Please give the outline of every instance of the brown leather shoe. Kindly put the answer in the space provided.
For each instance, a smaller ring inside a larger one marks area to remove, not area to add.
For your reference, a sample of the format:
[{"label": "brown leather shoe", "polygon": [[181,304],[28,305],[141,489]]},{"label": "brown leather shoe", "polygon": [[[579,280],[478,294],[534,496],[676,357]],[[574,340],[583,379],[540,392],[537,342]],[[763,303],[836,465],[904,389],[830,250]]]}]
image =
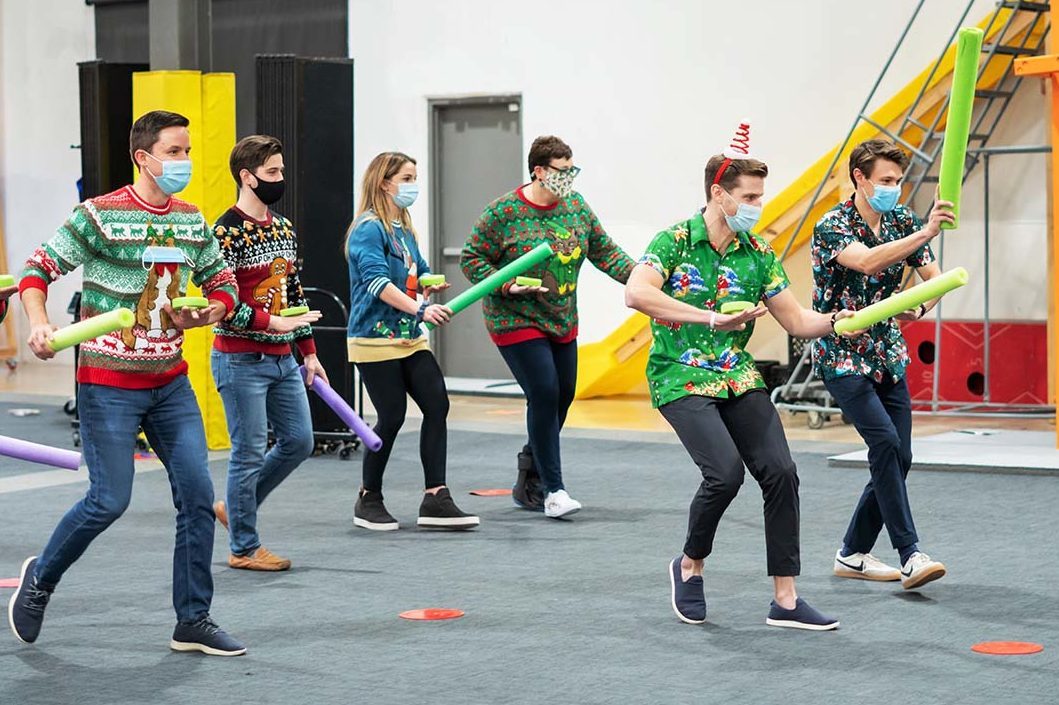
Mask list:
[{"label": "brown leather shoe", "polygon": [[229,566],[236,569],[273,572],[288,570],[291,566],[290,560],[277,556],[262,546],[257,549],[254,553],[247,556],[237,556],[230,553],[229,560]]},{"label": "brown leather shoe", "polygon": [[216,520],[222,524],[226,530],[228,528],[228,520],[225,503],[222,501],[218,501],[214,503],[213,508]]}]

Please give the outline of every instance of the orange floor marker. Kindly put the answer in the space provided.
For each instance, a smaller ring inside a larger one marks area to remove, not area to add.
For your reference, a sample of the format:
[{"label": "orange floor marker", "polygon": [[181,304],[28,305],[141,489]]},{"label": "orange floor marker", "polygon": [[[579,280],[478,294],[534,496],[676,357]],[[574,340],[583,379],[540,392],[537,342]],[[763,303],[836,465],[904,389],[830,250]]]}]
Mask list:
[{"label": "orange floor marker", "polygon": [[461,610],[455,609],[428,608],[411,610],[400,613],[399,617],[403,619],[419,621],[430,621],[454,619],[462,617],[465,613]]},{"label": "orange floor marker", "polygon": [[472,490],[468,493],[475,496],[489,497],[500,496],[508,496],[512,495],[512,489],[497,488],[499,489],[478,489]]},{"label": "orange floor marker", "polygon": [[19,586],[20,580],[19,578],[9,578],[7,579],[0,579],[0,588],[16,588]]},{"label": "orange floor marker", "polygon": [[971,647],[972,651],[979,653],[993,655],[1027,655],[1041,652],[1044,648],[1043,645],[1030,642],[1004,641],[993,641],[977,643]]}]

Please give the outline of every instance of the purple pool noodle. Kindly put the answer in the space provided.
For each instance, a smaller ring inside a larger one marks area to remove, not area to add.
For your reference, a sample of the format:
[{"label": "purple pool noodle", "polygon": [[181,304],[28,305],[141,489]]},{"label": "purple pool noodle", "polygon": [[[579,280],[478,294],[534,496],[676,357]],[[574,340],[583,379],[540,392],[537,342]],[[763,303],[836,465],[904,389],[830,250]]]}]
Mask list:
[{"label": "purple pool noodle", "polygon": [[[323,378],[318,375],[314,378],[310,388],[332,409],[365,444],[371,451],[378,451],[382,446],[382,440],[333,388],[331,388]],[[300,369],[303,379],[308,375],[304,364]]]},{"label": "purple pool noodle", "polygon": [[77,452],[34,443],[29,442],[5,436],[0,436],[0,455],[6,456],[76,471],[81,466],[81,454]]}]

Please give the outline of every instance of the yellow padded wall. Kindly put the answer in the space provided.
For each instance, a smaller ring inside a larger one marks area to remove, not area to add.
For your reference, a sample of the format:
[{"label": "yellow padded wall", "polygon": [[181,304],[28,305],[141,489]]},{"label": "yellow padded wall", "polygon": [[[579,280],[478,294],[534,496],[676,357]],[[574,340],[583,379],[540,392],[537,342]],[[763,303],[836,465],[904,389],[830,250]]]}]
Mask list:
[{"label": "yellow padded wall", "polygon": [[[192,177],[188,187],[177,196],[199,207],[210,225],[235,201],[235,188],[228,169],[228,157],[235,142],[235,75],[231,73],[203,74],[197,71],[178,70],[135,73],[133,77],[133,115],[137,117],[152,110],[170,110],[185,115],[190,121]],[[208,448],[222,449],[230,446],[223,406],[212,377],[209,360],[214,335],[208,326],[187,331],[182,352],[189,367],[189,378],[197,397],[205,426]],[[196,286],[189,285],[188,295],[201,295]]]}]

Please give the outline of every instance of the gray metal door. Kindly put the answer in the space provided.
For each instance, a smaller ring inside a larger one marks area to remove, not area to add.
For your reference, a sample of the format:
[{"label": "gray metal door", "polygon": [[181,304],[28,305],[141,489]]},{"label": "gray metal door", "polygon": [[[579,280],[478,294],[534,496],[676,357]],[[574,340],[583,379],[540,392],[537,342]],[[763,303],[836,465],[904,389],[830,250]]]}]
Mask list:
[{"label": "gray metal door", "polygon": [[[470,286],[460,269],[460,253],[473,226],[486,204],[523,182],[520,96],[430,100],[431,126],[430,164],[431,210],[431,267],[434,272],[444,274],[452,286],[438,298],[443,303]],[[433,347],[446,377],[490,379],[511,379],[511,374],[485,331],[480,303],[476,303],[435,332]]]}]

